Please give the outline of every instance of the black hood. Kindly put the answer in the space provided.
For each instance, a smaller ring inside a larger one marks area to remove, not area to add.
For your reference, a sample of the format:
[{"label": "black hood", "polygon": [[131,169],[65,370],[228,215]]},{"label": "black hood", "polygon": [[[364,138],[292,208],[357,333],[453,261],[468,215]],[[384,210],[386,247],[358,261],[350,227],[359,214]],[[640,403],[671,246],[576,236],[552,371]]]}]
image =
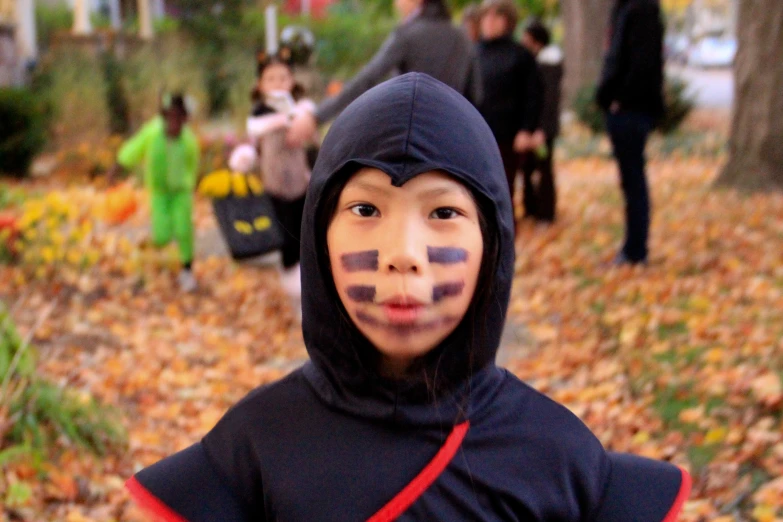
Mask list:
[{"label": "black hood", "polygon": [[[371,89],[356,100],[336,119],[323,143],[308,190],[302,227],[301,275],[304,341],[312,361],[303,370],[317,394],[333,408],[364,417],[411,423],[451,422],[475,409],[495,390],[499,372],[494,364],[507,309],[514,268],[513,215],[501,158],[493,135],[480,114],[463,96],[444,84],[424,74],[410,72]],[[365,355],[375,350],[349,319],[334,288],[326,247],[326,233],[329,217],[323,215],[324,198],[361,166],[376,167],[390,176],[393,186],[400,186],[419,174],[433,170],[442,170],[468,186],[484,210],[488,229],[497,239],[497,265],[492,273],[489,304],[479,313],[470,310],[456,330],[435,349],[423,365],[420,379],[393,381],[382,379]],[[439,388],[435,378],[448,385]]]}]

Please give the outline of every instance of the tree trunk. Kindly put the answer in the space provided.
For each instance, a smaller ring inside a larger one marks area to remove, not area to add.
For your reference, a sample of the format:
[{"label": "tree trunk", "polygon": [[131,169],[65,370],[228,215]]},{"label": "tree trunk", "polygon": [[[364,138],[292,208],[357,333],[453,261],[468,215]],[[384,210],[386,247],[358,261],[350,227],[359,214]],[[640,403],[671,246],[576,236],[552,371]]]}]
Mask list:
[{"label": "tree trunk", "polygon": [[783,62],[780,58],[780,51],[783,47],[783,0],[743,0],[739,2],[738,37],[739,46],[734,68],[736,91],[729,148],[729,160],[718,180],[719,184],[754,190],[776,187],[783,190],[783,93]]},{"label": "tree trunk", "polygon": [[565,54],[565,75],[563,88],[566,102],[570,105],[576,94],[582,87],[595,84],[599,78],[607,41],[610,14],[613,0],[561,0],[561,6],[564,24]]}]

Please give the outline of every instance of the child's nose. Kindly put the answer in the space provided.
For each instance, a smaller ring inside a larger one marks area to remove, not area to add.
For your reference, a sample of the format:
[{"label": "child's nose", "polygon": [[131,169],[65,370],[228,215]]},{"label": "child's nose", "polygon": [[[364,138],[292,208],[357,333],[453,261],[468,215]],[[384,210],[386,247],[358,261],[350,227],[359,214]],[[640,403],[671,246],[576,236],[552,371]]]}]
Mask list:
[{"label": "child's nose", "polygon": [[380,249],[386,253],[380,267],[389,273],[420,274],[426,260],[426,247],[424,240],[414,224],[407,224],[391,234],[386,235],[388,242],[386,248]]}]

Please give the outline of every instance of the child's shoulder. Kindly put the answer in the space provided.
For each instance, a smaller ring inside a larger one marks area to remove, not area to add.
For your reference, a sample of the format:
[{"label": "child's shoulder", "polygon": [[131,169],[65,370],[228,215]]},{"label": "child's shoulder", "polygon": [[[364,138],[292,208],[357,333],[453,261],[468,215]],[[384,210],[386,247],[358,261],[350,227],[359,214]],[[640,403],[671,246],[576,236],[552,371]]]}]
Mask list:
[{"label": "child's shoulder", "polygon": [[312,401],[312,395],[301,370],[296,370],[279,380],[255,388],[228,410],[225,417],[250,418],[261,420],[269,417],[273,417],[280,413],[290,413],[291,408],[300,408],[307,402]]},{"label": "child's shoulder", "polygon": [[505,383],[495,402],[494,409],[505,419],[504,423],[519,433],[523,433],[526,440],[536,441],[536,443],[566,454],[591,447],[601,454],[605,451],[600,442],[584,422],[566,407],[538,391],[509,372],[506,372]]}]

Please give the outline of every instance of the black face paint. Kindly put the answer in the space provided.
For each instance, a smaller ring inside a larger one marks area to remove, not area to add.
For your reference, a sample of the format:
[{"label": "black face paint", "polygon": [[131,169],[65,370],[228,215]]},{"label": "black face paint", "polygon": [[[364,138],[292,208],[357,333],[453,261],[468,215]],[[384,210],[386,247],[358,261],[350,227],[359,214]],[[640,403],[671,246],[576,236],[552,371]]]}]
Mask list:
[{"label": "black face paint", "polygon": [[368,314],[361,311],[356,311],[356,317],[358,321],[373,327],[382,328],[392,334],[400,336],[407,336],[432,330],[439,327],[443,327],[455,325],[459,322],[459,318],[449,316],[422,323],[398,324],[391,324],[380,321]]},{"label": "black face paint", "polygon": [[370,303],[374,302],[376,293],[376,287],[367,285],[354,285],[346,287],[346,292],[348,297],[355,302],[360,303]]},{"label": "black face paint", "polygon": [[447,264],[454,264],[466,262],[468,258],[468,251],[462,248],[454,247],[434,247],[428,246],[427,248],[428,258],[430,263]]},{"label": "black face paint", "polygon": [[465,285],[464,281],[460,281],[456,282],[449,282],[433,286],[433,302],[437,303],[446,298],[452,297],[456,297],[462,294]]},{"label": "black face paint", "polygon": [[370,250],[368,251],[364,251],[345,254],[341,255],[341,261],[344,269],[348,272],[371,271],[378,271],[378,258],[379,254],[378,250]]}]

